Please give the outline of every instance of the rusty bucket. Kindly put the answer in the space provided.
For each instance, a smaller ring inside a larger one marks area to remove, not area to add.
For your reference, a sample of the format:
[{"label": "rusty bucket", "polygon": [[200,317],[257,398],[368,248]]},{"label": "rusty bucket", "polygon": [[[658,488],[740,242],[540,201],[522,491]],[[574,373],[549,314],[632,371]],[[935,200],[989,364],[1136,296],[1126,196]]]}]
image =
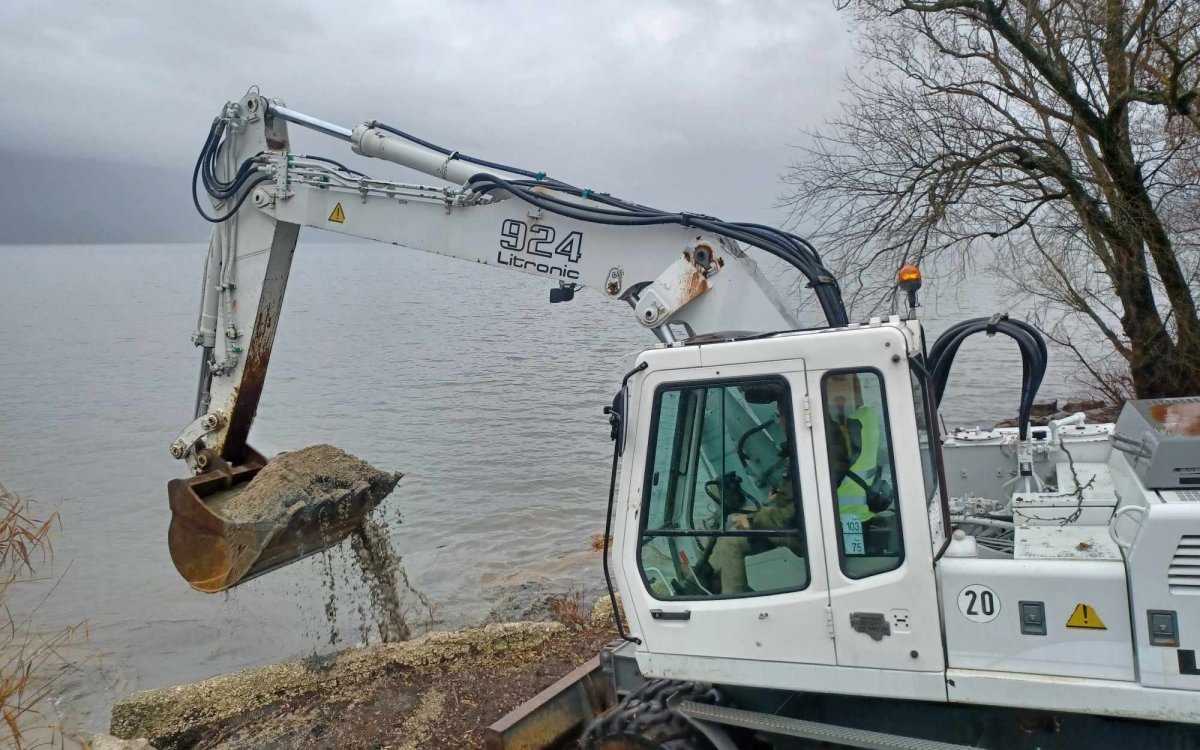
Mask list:
[{"label": "rusty bucket", "polygon": [[214,470],[193,477],[171,480],[168,484],[169,505],[173,514],[167,535],[170,555],[178,571],[194,589],[209,593],[219,592],[336,545],[361,523],[379,501],[367,485],[346,490],[329,502],[296,508],[290,515],[264,522],[236,522],[221,515],[212,499],[215,495],[249,482],[268,462],[258,452],[247,446],[243,463],[231,466],[218,459]]}]

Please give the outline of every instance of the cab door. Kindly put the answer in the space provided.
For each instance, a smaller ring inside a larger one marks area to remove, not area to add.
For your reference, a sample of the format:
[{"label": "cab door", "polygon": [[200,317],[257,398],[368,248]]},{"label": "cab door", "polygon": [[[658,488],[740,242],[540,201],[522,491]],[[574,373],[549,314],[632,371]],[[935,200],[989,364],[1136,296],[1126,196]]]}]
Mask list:
[{"label": "cab door", "polygon": [[[944,664],[927,499],[912,380],[907,361],[880,347],[880,360],[851,368],[812,370],[808,378],[812,394],[815,460],[821,514],[828,533],[824,543],[838,666],[940,672]],[[871,347],[863,347],[861,358],[868,361]]]},{"label": "cab door", "polygon": [[834,665],[835,651],[827,623],[828,590],[817,478],[811,467],[813,441],[803,412],[809,390],[803,359],[651,371],[638,385],[629,433],[633,441],[625,455],[622,493],[628,509],[619,553],[630,622],[643,640],[641,650],[659,654]]}]

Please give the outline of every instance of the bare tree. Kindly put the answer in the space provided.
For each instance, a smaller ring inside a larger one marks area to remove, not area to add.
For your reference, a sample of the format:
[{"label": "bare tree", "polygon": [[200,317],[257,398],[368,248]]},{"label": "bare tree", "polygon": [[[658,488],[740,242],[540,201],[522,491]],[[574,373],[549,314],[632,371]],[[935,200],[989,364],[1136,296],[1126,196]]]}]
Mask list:
[{"label": "bare tree", "polygon": [[829,263],[843,272],[852,298],[886,302],[886,277],[903,262],[954,261],[960,269],[985,253],[1015,291],[1044,299],[1059,315],[1044,326],[1052,339],[1073,350],[1095,380],[1112,383],[1113,372],[1123,373],[1139,397],[1200,394],[1200,331],[1196,303],[1200,243],[1200,4],[1191,0],[844,0],[844,9],[854,20],[864,67],[852,76],[842,114],[828,123],[788,174],[793,189],[787,200],[801,222],[815,226]]}]

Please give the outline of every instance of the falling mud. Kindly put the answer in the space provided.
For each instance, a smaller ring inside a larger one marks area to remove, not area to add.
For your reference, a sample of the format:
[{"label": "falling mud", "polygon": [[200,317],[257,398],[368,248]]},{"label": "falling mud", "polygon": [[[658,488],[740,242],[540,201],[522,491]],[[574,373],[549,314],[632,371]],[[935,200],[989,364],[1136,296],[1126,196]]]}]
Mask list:
[{"label": "falling mud", "polygon": [[386,527],[368,519],[351,533],[351,548],[367,586],[368,599],[380,638],[384,642],[407,640],[412,633],[404,618],[402,593],[396,582],[402,577],[407,587],[408,581],[400,567],[400,562],[391,545]]},{"label": "falling mud", "polygon": [[392,545],[387,525],[376,520],[367,519],[350,533],[349,551],[342,546],[325,552],[319,561],[321,582],[327,593],[323,609],[330,646],[345,642],[343,630],[347,625],[345,608],[349,605],[351,617],[357,615],[359,644],[364,645],[374,642],[397,642],[411,639],[416,628],[423,630],[433,624],[436,605],[423,594],[412,586],[401,564],[401,558]]},{"label": "falling mud", "polygon": [[[230,528],[241,534],[244,524],[258,529],[282,526],[298,518],[309,518],[317,525],[318,547],[325,550],[319,560],[321,581],[326,593],[322,607],[328,630],[328,645],[335,646],[346,640],[342,629],[346,623],[339,615],[345,607],[358,616],[360,643],[405,641],[414,633],[407,617],[422,617],[422,625],[432,618],[433,604],[410,585],[384,523],[364,515],[359,523],[355,509],[369,512],[393,490],[402,474],[385,472],[335,447],[323,444],[281,454],[270,461],[247,485],[207,498],[208,506],[231,522]],[[346,499],[350,496],[367,498],[365,503]],[[349,550],[340,542],[349,535]]]}]

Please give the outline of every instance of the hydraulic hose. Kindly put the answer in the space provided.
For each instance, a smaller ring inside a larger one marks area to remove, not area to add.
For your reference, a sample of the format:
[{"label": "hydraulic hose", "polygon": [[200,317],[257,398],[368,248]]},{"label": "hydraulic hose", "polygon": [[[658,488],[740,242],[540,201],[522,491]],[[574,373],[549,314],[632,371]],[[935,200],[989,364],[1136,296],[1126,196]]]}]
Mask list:
[{"label": "hydraulic hose", "polygon": [[[583,221],[615,225],[637,225],[678,224],[684,226],[695,226],[764,250],[788,262],[803,273],[814,291],[831,326],[847,325],[848,319],[836,280],[824,266],[818,253],[808,240],[762,224],[725,222],[715,218],[683,213],[671,213],[616,199],[609,195],[576,188],[557,181],[546,181],[543,175],[535,175],[535,180],[506,180],[494,175],[481,173],[469,179],[469,184],[481,195],[496,189],[502,189],[540,208]],[[574,203],[541,192],[533,193],[532,187],[547,188],[598,202],[610,207],[606,209]],[[416,143],[474,163],[480,162],[418,139]],[[528,175],[528,172],[499,165],[503,169]]]},{"label": "hydraulic hose", "polygon": [[1031,408],[1045,375],[1048,362],[1048,352],[1044,339],[1035,327],[1023,321],[1011,319],[1006,315],[998,315],[990,318],[976,318],[963,321],[946,330],[938,339],[930,350],[927,360],[936,403],[940,405],[944,394],[950,370],[959,347],[969,336],[983,332],[990,336],[996,333],[1002,333],[1015,340],[1022,355],[1022,381],[1018,421],[1019,436],[1021,440],[1027,440]]},{"label": "hydraulic hose", "polygon": [[469,156],[432,143],[406,132],[374,120],[369,126],[392,134],[424,147],[445,155],[483,167],[490,169],[496,169],[524,176],[538,180],[544,179],[544,173],[538,173]]},{"label": "hydraulic hose", "polygon": [[[369,125],[450,158],[528,178],[512,181],[484,172],[472,176],[467,184],[480,195],[496,190],[503,190],[523,201],[550,212],[585,222],[620,226],[676,225],[701,229],[733,241],[758,248],[790,264],[806,278],[818,301],[829,325],[835,327],[847,325],[849,320],[838,284],[811,243],[799,236],[760,224],[727,222],[714,217],[681,212],[669,212],[615,198],[607,194],[578,188],[535,172],[463,154],[430,142],[394,127],[375,121]],[[217,162],[228,128],[228,118],[216,117],[213,122],[194,169],[192,190],[194,206],[205,220],[214,223],[226,221],[234,215],[254,187],[270,178],[264,175],[253,179],[255,163],[261,153],[244,161],[228,181],[217,177]],[[223,216],[209,216],[201,206],[196,184],[198,179],[212,198],[223,201],[237,197],[231,210]],[[363,177],[360,173],[326,157],[307,156],[306,158],[328,163],[347,173]],[[583,205],[552,195],[548,191],[584,198],[606,207]]]},{"label": "hydraulic hose", "polygon": [[[216,157],[222,143],[222,138],[227,122],[224,118],[215,118],[195,166],[192,181],[192,194],[194,206],[203,219],[211,223],[221,223],[228,220],[237,212],[256,186],[271,179],[269,175],[261,175],[252,179],[254,163],[261,153],[247,159],[240,166],[232,180],[228,182],[221,181],[215,176]],[[203,183],[206,192],[214,199],[223,201],[234,197],[241,193],[229,211],[222,216],[210,216],[201,205],[197,188],[197,180]]]},{"label": "hydraulic hose", "polygon": [[801,238],[763,225],[731,223],[716,218],[686,213],[671,213],[623,202],[576,188],[537,183],[541,187],[598,201],[612,207],[606,208],[576,204],[541,192],[534,192],[526,181],[509,181],[492,174],[480,173],[470,178],[468,184],[481,195],[496,190],[503,190],[523,201],[547,211],[585,222],[623,226],[675,225],[700,228],[718,235],[759,248],[789,263],[805,276],[818,299],[829,325],[840,326],[848,324],[848,317],[837,283],[810,244]]},{"label": "hydraulic hose", "polygon": [[359,171],[352,169],[337,161],[326,157],[311,155],[297,155],[297,158],[301,158],[326,163],[332,165],[342,171],[366,179],[367,175]]},{"label": "hydraulic hose", "polygon": [[232,207],[224,216],[209,216],[200,205],[198,195],[193,187],[193,201],[196,209],[203,219],[211,223],[222,223],[233,217],[252,192],[253,188],[262,183],[273,179],[268,175],[262,175],[247,185],[245,190]]}]

